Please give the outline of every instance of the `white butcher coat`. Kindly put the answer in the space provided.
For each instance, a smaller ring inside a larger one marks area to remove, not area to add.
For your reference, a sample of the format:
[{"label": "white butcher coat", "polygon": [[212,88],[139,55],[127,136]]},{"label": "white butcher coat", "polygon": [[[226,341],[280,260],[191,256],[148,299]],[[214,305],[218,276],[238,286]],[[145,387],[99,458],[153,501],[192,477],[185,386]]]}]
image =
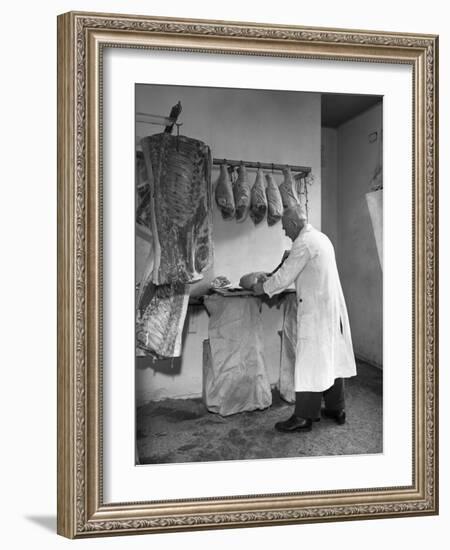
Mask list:
[{"label": "white butcher coat", "polygon": [[348,315],[338,273],[333,246],[328,237],[307,223],[293,243],[289,256],[279,270],[264,283],[263,287],[266,294],[272,296],[286,289],[295,281],[297,301],[297,336],[295,370],[295,392],[305,391],[321,392],[332,386],[336,378],[345,378],[357,375]]}]

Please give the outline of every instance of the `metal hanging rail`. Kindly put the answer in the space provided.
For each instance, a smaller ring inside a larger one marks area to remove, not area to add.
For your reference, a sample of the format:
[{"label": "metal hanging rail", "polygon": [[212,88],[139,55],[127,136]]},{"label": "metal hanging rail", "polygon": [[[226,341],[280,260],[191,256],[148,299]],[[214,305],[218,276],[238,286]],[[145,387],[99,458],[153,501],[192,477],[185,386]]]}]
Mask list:
[{"label": "metal hanging rail", "polygon": [[260,168],[265,170],[276,171],[274,170],[281,171],[288,168],[293,172],[298,172],[305,176],[311,172],[311,167],[301,166],[288,164],[272,163],[251,161],[215,158],[213,160],[213,165],[221,165],[225,164],[229,166],[236,167],[243,165],[248,168]]},{"label": "metal hanging rail", "polygon": [[169,116],[165,117],[165,116],[142,112],[136,112],[136,122],[147,124],[153,124],[158,125],[165,126],[165,133],[171,133],[174,125],[178,126],[182,124],[177,124],[178,118],[182,110],[182,106],[180,100],[176,105],[172,106]]},{"label": "metal hanging rail", "polygon": [[148,124],[152,124],[156,125],[167,126],[173,123],[175,119],[159,115],[156,115],[148,113],[136,112],[136,122]]}]

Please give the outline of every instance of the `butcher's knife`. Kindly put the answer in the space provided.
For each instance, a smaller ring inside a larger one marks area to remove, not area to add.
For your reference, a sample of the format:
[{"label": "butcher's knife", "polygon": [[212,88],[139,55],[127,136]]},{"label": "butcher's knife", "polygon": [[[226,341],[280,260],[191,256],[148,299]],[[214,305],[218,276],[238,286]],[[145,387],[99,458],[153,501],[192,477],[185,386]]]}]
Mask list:
[{"label": "butcher's knife", "polygon": [[271,276],[277,272],[281,267],[289,255],[289,252],[291,251],[286,250],[283,255],[282,259],[280,263],[272,272],[267,275],[270,276]]}]

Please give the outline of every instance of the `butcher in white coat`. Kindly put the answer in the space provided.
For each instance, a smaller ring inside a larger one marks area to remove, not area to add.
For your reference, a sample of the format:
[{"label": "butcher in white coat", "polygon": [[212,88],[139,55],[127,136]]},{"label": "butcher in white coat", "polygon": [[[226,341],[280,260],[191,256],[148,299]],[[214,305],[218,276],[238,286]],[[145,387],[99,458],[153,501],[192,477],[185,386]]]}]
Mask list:
[{"label": "butcher in white coat", "polygon": [[[266,293],[270,297],[283,291],[295,282],[298,305],[297,312],[297,336],[295,370],[295,382],[296,402],[294,414],[286,421],[279,422],[274,426],[277,430],[285,432],[307,431],[311,430],[313,421],[319,419],[321,414],[343,424],[346,420],[344,389],[344,379],[357,375],[348,316],[337,268],[333,246],[328,237],[308,224],[302,209],[299,205],[285,210],[283,214],[282,223],[285,233],[293,242],[289,255],[279,270],[265,281],[260,281],[254,285],[253,290],[258,295]],[[325,402],[325,408],[321,410],[322,395]]]}]

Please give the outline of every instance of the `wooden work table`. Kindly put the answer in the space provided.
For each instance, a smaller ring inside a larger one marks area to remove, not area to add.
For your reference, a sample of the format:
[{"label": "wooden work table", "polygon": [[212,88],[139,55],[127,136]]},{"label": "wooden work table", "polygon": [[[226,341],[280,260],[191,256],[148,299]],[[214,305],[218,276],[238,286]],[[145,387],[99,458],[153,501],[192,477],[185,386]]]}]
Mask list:
[{"label": "wooden work table", "polygon": [[259,299],[270,306],[276,305],[284,296],[295,293],[295,289],[288,289],[270,298],[266,295],[256,295],[250,290],[238,288],[231,289],[219,289],[211,290],[208,294],[196,296],[191,296],[189,300],[189,306],[204,306],[204,297],[216,295],[226,298],[247,298],[251,297]]}]

